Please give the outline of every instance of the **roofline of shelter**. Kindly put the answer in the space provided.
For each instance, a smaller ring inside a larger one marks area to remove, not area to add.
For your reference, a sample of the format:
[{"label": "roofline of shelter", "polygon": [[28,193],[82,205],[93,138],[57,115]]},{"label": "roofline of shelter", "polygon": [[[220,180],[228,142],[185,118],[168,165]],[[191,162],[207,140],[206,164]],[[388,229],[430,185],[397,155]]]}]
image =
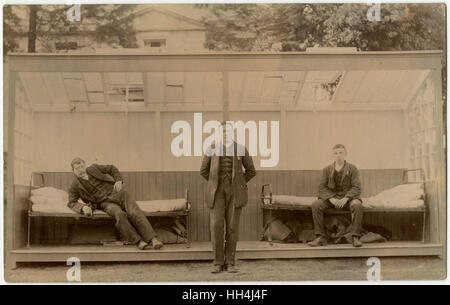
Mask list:
[{"label": "roofline of shelter", "polygon": [[421,51],[357,52],[336,53],[290,52],[244,52],[240,53],[232,52],[163,53],[149,54],[144,50],[130,54],[125,53],[122,51],[114,53],[87,53],[83,54],[69,53],[50,53],[17,53],[8,55],[10,71],[25,72],[142,72],[149,71],[172,72],[251,71],[336,71],[359,70],[408,70],[441,69],[442,65],[443,52],[438,50]]},{"label": "roofline of shelter", "polygon": [[[169,52],[159,53],[137,54],[134,48],[130,50],[130,54],[122,53],[119,56],[132,56],[141,55],[152,57],[175,56],[213,56],[217,55],[222,56],[249,56],[247,55],[256,56],[272,55],[287,56],[296,55],[313,56],[318,56],[325,57],[331,55],[353,55],[357,56],[372,55],[444,55],[444,50],[427,50],[405,51],[357,51],[329,52],[330,53],[319,52],[241,52],[214,51],[208,52]],[[118,54],[113,52],[109,53],[95,54],[97,53],[30,53],[18,52],[8,54],[9,57],[87,57],[94,57],[117,56]],[[125,50],[124,48],[119,50]]]}]

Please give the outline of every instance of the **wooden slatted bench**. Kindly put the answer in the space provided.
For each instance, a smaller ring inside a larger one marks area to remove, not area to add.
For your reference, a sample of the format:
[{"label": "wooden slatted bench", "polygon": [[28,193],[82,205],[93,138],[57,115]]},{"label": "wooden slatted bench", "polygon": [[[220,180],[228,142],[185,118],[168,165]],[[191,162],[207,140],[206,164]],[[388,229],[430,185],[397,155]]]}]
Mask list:
[{"label": "wooden slatted bench", "polygon": [[[33,173],[41,176],[43,186],[33,186],[33,174],[31,179],[28,200],[28,209],[27,214],[28,218],[27,229],[27,247],[31,247],[31,219],[39,217],[58,218],[68,218],[77,220],[84,219],[93,222],[108,219],[114,219],[102,210],[95,210],[92,217],[80,214],[68,212],[46,212],[33,210],[33,203],[31,199],[31,190],[45,186],[45,176],[41,173]],[[147,217],[163,217],[184,218],[186,231],[186,243],[187,247],[190,247],[190,238],[189,234],[190,222],[190,217],[189,217],[191,205],[189,198],[189,189],[186,187],[184,197],[185,203],[184,208],[171,211],[160,211],[148,212],[144,210],[144,215]],[[174,199],[163,200],[168,202]],[[161,200],[154,200],[160,202]],[[145,202],[151,202],[151,200]]]},{"label": "wooden slatted bench", "polygon": [[[272,221],[272,212],[280,210],[298,211],[302,211],[311,213],[312,209],[311,206],[304,205],[286,204],[274,202],[274,197],[272,187],[270,183],[267,183],[262,186],[260,197],[261,200],[260,205],[261,208],[269,213],[269,221]],[[422,242],[425,243],[427,210],[427,195],[425,191],[423,198],[424,205],[416,207],[401,208],[391,207],[388,208],[384,207],[364,207],[364,213],[389,213],[398,212],[402,213],[413,212],[422,214]],[[412,183],[417,183],[419,182],[408,182],[407,175],[409,172],[420,171],[422,179],[420,183],[424,183],[425,174],[423,169],[409,169],[403,171],[403,179],[405,184]],[[332,208],[325,211],[325,214],[334,215],[345,214],[349,214],[350,211]],[[272,245],[272,229],[270,224],[268,227],[268,240]],[[299,198],[308,198],[307,200],[312,199],[309,197],[304,197],[296,196]],[[264,231],[261,235],[264,236]]]}]

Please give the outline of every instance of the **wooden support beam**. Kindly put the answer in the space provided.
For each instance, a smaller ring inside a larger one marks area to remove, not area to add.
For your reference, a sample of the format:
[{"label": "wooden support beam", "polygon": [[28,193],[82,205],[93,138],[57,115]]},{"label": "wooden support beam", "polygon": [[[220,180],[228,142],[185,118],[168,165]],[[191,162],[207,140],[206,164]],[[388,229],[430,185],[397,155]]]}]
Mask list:
[{"label": "wooden support beam", "polygon": [[229,119],[230,106],[229,99],[229,73],[228,71],[224,71],[223,73],[222,71],[222,95],[223,115],[223,120],[225,121]]},{"label": "wooden support beam", "polygon": [[159,171],[163,169],[164,167],[164,160],[162,142],[163,144],[162,125],[161,112],[156,110],[154,124],[155,132],[156,141],[154,142],[158,144],[154,146],[156,150],[156,155],[154,159],[155,161],[156,159],[156,170]]},{"label": "wooden support beam", "polygon": [[[69,102],[68,109],[65,111],[73,111],[75,108],[76,107],[73,100],[71,99],[67,86],[66,82],[66,78],[65,78],[63,73],[61,73],[61,77],[63,85],[65,96],[66,94],[67,99]],[[63,106],[67,106],[65,105],[54,105],[59,107]]]},{"label": "wooden support beam", "polygon": [[[322,104],[316,104],[314,108],[312,103],[302,103],[295,105],[283,105],[271,103],[263,104],[234,104],[228,104],[228,111],[234,111],[251,112],[255,111],[262,112],[278,112],[282,109],[289,111],[298,111],[309,112],[313,111],[324,112],[361,111],[402,111],[404,108],[403,104],[397,103],[388,104],[378,103],[374,104],[360,103],[352,103]],[[99,104],[87,105],[77,105],[76,112],[102,112],[107,113],[122,112],[126,111],[131,112],[151,112],[155,111],[168,112],[202,112],[215,111],[219,112],[224,111],[225,104],[219,105],[187,104],[152,104],[145,106],[144,103],[134,103],[131,105],[103,105]],[[66,112],[70,110],[70,105],[62,104],[57,105],[45,104],[34,104],[33,109],[37,112]]]},{"label": "wooden support beam", "polygon": [[294,104],[299,104],[300,97],[305,83],[305,81],[307,77],[308,71],[305,71],[299,82],[299,86],[294,99]]},{"label": "wooden support beam", "polygon": [[[105,106],[109,104],[108,88],[108,84],[106,78],[105,73],[101,73],[103,88],[103,92]],[[145,88],[144,89],[145,91]]]},{"label": "wooden support beam", "polygon": [[361,52],[345,54],[331,54],[291,53],[224,53],[202,54],[172,54],[126,55],[78,54],[13,54],[9,55],[11,71],[48,72],[62,72],[66,71],[77,72],[119,72],[170,71],[174,72],[201,71],[319,71],[350,70],[403,70],[441,68],[442,51],[433,51],[413,52]]},{"label": "wooden support beam", "polygon": [[[115,104],[105,105],[97,104],[86,106],[88,105],[77,105],[76,112],[92,112],[111,113],[128,111],[129,112],[153,112],[157,111],[166,112],[190,112],[213,111],[222,111],[222,105],[210,105],[190,104],[186,105],[178,104],[151,104],[147,106],[143,103],[133,103],[127,106],[124,102],[124,104]],[[70,110],[71,106],[62,104],[60,105],[38,104],[33,107],[36,112],[66,112]]]},{"label": "wooden support beam", "polygon": [[358,80],[357,84],[355,84],[355,89],[352,93],[351,98],[350,100],[354,101],[355,99],[355,97],[361,87],[363,82],[367,76],[369,71],[365,71],[362,73],[364,73],[362,77]]},{"label": "wooden support beam", "polygon": [[[286,170],[290,169],[287,161],[288,151],[288,142],[287,135],[290,134],[287,129],[287,116],[286,109],[287,108],[283,107],[280,112],[280,135],[281,135],[279,140],[281,145],[280,144],[281,158],[280,163],[282,169]],[[271,143],[271,144],[273,148],[273,143]]]},{"label": "wooden support beam", "polygon": [[444,144],[445,139],[444,136],[444,126],[443,113],[444,109],[443,104],[442,87],[441,68],[437,68],[432,70],[432,78],[434,89],[436,112],[436,137],[438,173],[438,181],[439,203],[438,207],[439,223],[439,242],[446,245],[447,243],[447,229],[446,225],[447,221],[446,217],[447,215],[447,199],[446,192],[447,188],[446,177],[446,169],[447,169],[445,157],[445,152],[446,148]]},{"label": "wooden support beam", "polygon": [[147,85],[148,87],[148,81],[147,72],[143,72],[143,83],[144,101],[144,105],[146,105],[146,107],[149,103],[149,91]]},{"label": "wooden support beam", "polygon": [[83,72],[82,74],[81,72],[80,77],[81,75],[81,80],[83,84],[84,92],[85,90],[86,99],[88,104],[92,104],[91,103],[88,92],[86,83],[86,79]]},{"label": "wooden support beam", "polygon": [[15,265],[15,260],[10,254],[14,247],[14,189],[15,185],[14,182],[15,176],[14,172],[15,154],[15,103],[16,94],[17,73],[10,70],[9,73],[9,99],[7,102],[9,103],[8,112],[8,145],[6,169],[7,173],[5,182],[7,187],[6,214],[3,219],[5,226],[4,225],[5,232],[4,236],[5,240],[5,252],[8,265],[14,267]]},{"label": "wooden support beam", "polygon": [[[47,85],[46,79],[42,73],[38,75],[42,78],[42,82],[44,85],[44,87],[47,92],[50,92],[51,88],[49,88],[48,83]],[[48,94],[51,102],[53,103],[51,104],[56,104],[54,103],[58,102],[53,100],[53,96],[50,94]]]},{"label": "wooden support beam", "polygon": [[28,98],[27,100],[33,108],[33,104],[31,103],[31,99],[29,98],[31,95],[30,89],[28,88],[28,84],[25,82],[23,77],[21,73],[16,73],[18,81],[21,83],[24,89],[25,94]]},{"label": "wooden support beam", "polygon": [[243,103],[244,103],[243,99],[244,93],[246,82],[248,72],[241,72],[243,73],[243,77],[240,88],[239,96],[239,100],[238,102],[242,104]]},{"label": "wooden support beam", "polygon": [[424,71],[415,84],[414,84],[405,100],[405,108],[407,108],[410,104],[417,96],[420,91],[420,89],[424,84],[427,79],[427,78],[431,76],[433,72],[433,70],[428,70],[430,71]]}]

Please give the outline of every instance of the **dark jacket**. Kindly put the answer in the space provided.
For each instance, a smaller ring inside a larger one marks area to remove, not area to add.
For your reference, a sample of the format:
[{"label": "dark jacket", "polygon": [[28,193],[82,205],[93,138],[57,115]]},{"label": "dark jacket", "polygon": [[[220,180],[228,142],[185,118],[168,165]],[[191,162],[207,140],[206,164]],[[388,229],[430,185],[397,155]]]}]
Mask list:
[{"label": "dark jacket", "polygon": [[[75,177],[69,190],[69,198],[68,207],[80,214],[82,214],[82,208],[87,205],[94,211],[99,203],[100,202],[95,202],[95,199],[93,195],[89,193],[79,180],[79,178]],[[93,164],[85,169],[87,174],[99,180],[109,183],[114,184],[118,181],[123,181],[119,171],[114,165],[103,165]],[[81,198],[86,204],[77,201]]]},{"label": "dark jacket", "polygon": [[[239,151],[238,144],[234,141],[234,150],[232,174],[232,180],[233,202],[236,207],[242,207],[246,205],[248,201],[248,193],[247,182],[251,180],[256,174],[252,158],[245,147],[245,156],[238,156],[237,153]],[[208,181],[207,187],[205,195],[205,200],[208,206],[211,210],[214,206],[214,199],[218,184],[219,178],[219,156],[215,155],[211,156],[205,155],[200,170],[201,176]],[[210,151],[214,149],[214,145],[208,149]],[[245,173],[243,170],[244,167]]]},{"label": "dark jacket", "polygon": [[[342,178],[342,185],[344,190],[345,196],[350,199],[360,199],[361,191],[361,185],[358,171],[357,167],[352,164],[346,161],[343,167]],[[320,199],[327,200],[336,196],[337,194],[335,188],[336,188],[334,179],[335,165],[334,163],[323,169],[321,181],[319,185],[319,189],[318,196]]]}]

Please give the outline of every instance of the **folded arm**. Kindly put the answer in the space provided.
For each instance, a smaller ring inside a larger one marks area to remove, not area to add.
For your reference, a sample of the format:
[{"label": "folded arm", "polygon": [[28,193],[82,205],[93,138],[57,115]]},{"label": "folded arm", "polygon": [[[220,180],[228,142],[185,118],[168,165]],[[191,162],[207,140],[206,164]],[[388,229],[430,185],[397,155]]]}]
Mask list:
[{"label": "folded arm", "polygon": [[358,169],[355,168],[351,173],[351,186],[350,190],[346,193],[345,197],[349,198],[350,199],[359,198],[361,194],[361,186]]},{"label": "folded arm", "polygon": [[113,165],[105,165],[93,164],[93,166],[97,167],[103,174],[107,174],[113,177],[113,178],[116,182],[119,181],[123,181],[122,177],[118,169]]},{"label": "folded arm", "polygon": [[84,214],[83,211],[83,207],[87,206],[87,205],[78,201],[80,198],[79,192],[74,184],[73,183],[69,190],[69,201],[67,205],[68,207],[74,211],[79,214]]},{"label": "folded arm", "polygon": [[320,199],[327,200],[332,198],[336,196],[336,193],[328,187],[328,181],[329,179],[328,174],[328,170],[326,167],[324,170],[323,168],[322,177],[319,186],[319,191],[318,196]]}]

